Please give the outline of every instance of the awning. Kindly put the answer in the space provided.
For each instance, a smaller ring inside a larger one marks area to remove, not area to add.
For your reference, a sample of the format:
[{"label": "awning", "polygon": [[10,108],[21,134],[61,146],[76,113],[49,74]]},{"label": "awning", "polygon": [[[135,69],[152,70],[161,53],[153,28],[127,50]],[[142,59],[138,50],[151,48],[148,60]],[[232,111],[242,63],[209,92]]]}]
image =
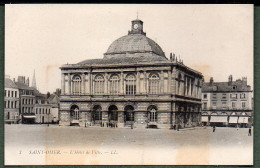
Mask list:
[{"label": "awning", "polygon": [[36,116],[34,115],[25,115],[22,117],[27,118],[36,118]]},{"label": "awning", "polygon": [[238,123],[248,123],[248,117],[239,117]]},{"label": "awning", "polygon": [[232,116],[230,116],[229,121],[229,123],[233,124],[234,123],[238,123],[238,117]]},{"label": "awning", "polygon": [[220,122],[221,123],[227,122],[227,116],[211,116],[210,122],[213,123],[215,122],[216,123]]},{"label": "awning", "polygon": [[202,122],[208,122],[208,116],[202,116],[201,121]]}]

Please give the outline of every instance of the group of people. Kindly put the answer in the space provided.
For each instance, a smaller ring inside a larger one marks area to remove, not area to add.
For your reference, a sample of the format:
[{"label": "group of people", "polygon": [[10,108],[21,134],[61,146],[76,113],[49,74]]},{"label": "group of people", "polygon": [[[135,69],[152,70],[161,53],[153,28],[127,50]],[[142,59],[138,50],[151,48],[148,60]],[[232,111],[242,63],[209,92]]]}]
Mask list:
[{"label": "group of people", "polygon": [[[251,126],[248,131],[248,136],[251,136]],[[217,131],[216,130],[216,126],[214,124],[213,128],[213,132]]]}]

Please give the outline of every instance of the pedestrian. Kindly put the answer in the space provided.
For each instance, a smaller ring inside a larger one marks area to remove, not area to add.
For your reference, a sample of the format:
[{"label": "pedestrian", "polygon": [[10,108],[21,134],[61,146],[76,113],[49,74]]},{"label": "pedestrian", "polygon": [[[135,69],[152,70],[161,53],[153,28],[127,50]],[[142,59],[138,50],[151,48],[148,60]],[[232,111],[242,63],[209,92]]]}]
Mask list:
[{"label": "pedestrian", "polygon": [[248,135],[249,136],[251,136],[251,128],[249,128]]},{"label": "pedestrian", "polygon": [[213,132],[215,132],[216,128],[215,124],[213,127]]}]

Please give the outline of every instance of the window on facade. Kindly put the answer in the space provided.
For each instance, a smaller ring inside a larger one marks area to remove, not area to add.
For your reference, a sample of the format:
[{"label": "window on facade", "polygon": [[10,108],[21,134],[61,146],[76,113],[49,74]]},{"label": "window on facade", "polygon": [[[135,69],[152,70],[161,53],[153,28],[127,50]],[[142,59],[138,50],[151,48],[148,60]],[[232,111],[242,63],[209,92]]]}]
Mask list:
[{"label": "window on facade", "polygon": [[41,114],[41,107],[39,110],[39,114]]},{"label": "window on facade", "polygon": [[101,75],[97,75],[94,80],[94,90],[95,94],[103,94],[104,92],[104,83],[105,81],[103,76]]},{"label": "window on facade", "polygon": [[36,114],[38,114],[38,109],[36,107]]},{"label": "window on facade", "polygon": [[203,98],[206,99],[207,99],[207,94],[203,94]]},{"label": "window on facade", "polygon": [[149,78],[149,93],[154,94],[156,94],[160,92],[160,82],[159,75],[157,74],[152,74]]},{"label": "window on facade", "polygon": [[136,94],[136,79],[134,75],[132,74],[131,74],[127,76],[126,79],[126,94],[128,95],[132,95]]},{"label": "window on facade", "polygon": [[213,92],[212,99],[217,99],[217,95],[218,94],[214,93]]},{"label": "window on facade", "polygon": [[207,109],[207,103],[203,103],[203,109]]},{"label": "window on facade", "polygon": [[4,101],[4,108],[6,108],[6,101]]},{"label": "window on facade", "polygon": [[154,106],[150,106],[148,109],[148,118],[150,122],[157,122],[158,116],[157,108]]},{"label": "window on facade", "polygon": [[236,90],[237,86],[232,86],[232,89],[235,90]]},{"label": "window on facade", "polygon": [[17,108],[17,102],[15,100],[14,104],[14,108]]},{"label": "window on facade", "polygon": [[6,91],[5,89],[4,95],[6,98]]},{"label": "window on facade", "polygon": [[17,97],[17,91],[15,91],[15,97]]},{"label": "window on facade", "polygon": [[235,108],[236,107],[236,103],[234,102],[232,102],[232,108]]},{"label": "window on facade", "polygon": [[8,97],[10,97],[10,91],[8,89]]},{"label": "window on facade", "polygon": [[11,97],[14,97],[14,94],[12,90],[11,93]]},{"label": "window on facade", "polygon": [[178,76],[178,94],[182,93],[180,91],[181,78],[182,78],[180,73]]},{"label": "window on facade", "polygon": [[223,93],[222,95],[222,99],[226,99],[226,97],[227,99],[226,94]]},{"label": "window on facade", "polygon": [[50,108],[49,110],[49,115],[50,113]]},{"label": "window on facade", "polygon": [[218,105],[217,104],[217,102],[213,101],[212,104],[214,106]]},{"label": "window on facade", "polygon": [[93,108],[93,120],[96,121],[101,121],[102,119],[102,110],[101,106],[97,105]]},{"label": "window on facade", "polygon": [[110,84],[110,93],[113,94],[118,94],[120,90],[119,87],[120,87],[119,83],[120,79],[119,81],[119,76],[117,75],[112,75],[110,78],[110,82],[109,80]]},{"label": "window on facade", "polygon": [[74,76],[72,80],[72,91],[73,95],[79,95],[81,92],[81,80],[80,76]]},{"label": "window on facade", "polygon": [[242,102],[242,108],[245,108],[246,107],[246,103],[244,102]]},{"label": "window on facade", "polygon": [[7,108],[10,108],[10,101],[7,101]]}]

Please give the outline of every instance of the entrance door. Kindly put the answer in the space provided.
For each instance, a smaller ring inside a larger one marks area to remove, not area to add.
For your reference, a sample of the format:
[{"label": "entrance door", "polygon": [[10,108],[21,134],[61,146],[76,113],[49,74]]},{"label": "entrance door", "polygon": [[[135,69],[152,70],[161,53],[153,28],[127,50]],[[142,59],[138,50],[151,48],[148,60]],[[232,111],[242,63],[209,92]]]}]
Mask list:
[{"label": "entrance door", "polygon": [[134,110],[133,106],[129,105],[125,107],[124,114],[125,125],[131,125],[132,123],[133,121],[134,123]]},{"label": "entrance door", "polygon": [[111,125],[112,123],[112,126],[116,125],[118,120],[118,109],[115,105],[111,105],[108,110],[109,110],[108,113],[108,120]]}]

